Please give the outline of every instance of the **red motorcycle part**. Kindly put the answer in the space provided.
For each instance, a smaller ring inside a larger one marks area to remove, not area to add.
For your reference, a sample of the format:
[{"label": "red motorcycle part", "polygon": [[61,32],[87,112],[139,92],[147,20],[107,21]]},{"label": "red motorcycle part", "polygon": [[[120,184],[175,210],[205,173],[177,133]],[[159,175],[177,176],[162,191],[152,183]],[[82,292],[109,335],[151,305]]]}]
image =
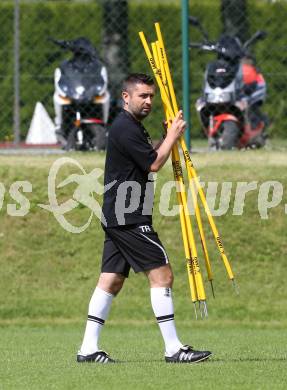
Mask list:
[{"label": "red motorcycle part", "polygon": [[233,121],[237,123],[239,123],[239,121],[237,117],[231,114],[226,113],[222,113],[224,114],[221,114],[214,116],[213,121],[213,127],[209,127],[208,137],[214,137],[218,132],[223,122],[228,121]]},{"label": "red motorcycle part", "polygon": [[251,145],[252,144],[252,140],[261,135],[263,131],[265,125],[263,121],[261,121],[256,128],[251,128],[250,124],[247,124],[244,129],[244,131],[239,141],[239,148],[244,148]]},{"label": "red motorcycle part", "polygon": [[83,119],[82,118],[81,123],[88,124],[99,124],[104,125],[104,124],[103,120],[95,118],[86,118],[88,119]]}]

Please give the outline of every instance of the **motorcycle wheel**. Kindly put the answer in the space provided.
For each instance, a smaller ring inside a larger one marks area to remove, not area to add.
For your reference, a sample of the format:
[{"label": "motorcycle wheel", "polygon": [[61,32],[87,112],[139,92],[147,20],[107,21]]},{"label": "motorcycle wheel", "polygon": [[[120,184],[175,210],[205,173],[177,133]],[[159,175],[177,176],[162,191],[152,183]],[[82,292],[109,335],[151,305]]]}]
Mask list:
[{"label": "motorcycle wheel", "polygon": [[65,145],[63,145],[63,149],[67,151],[74,150],[76,149],[76,136],[78,128],[74,126],[71,130],[68,135],[67,140]]},{"label": "motorcycle wheel", "polygon": [[236,147],[237,147],[238,142],[240,133],[240,130],[236,122],[232,121],[225,121],[223,125],[223,131],[221,136],[219,140],[219,145],[220,149],[226,150],[230,150]]},{"label": "motorcycle wheel", "polygon": [[255,137],[248,143],[246,147],[249,148],[247,147],[254,149],[260,148],[265,146],[266,142],[266,140],[267,136],[263,134],[259,134],[259,135]]},{"label": "motorcycle wheel", "polygon": [[91,147],[96,150],[105,150],[106,148],[107,134],[106,128],[104,126],[97,124],[91,124],[89,125],[88,126],[88,131],[90,132],[91,140]]}]

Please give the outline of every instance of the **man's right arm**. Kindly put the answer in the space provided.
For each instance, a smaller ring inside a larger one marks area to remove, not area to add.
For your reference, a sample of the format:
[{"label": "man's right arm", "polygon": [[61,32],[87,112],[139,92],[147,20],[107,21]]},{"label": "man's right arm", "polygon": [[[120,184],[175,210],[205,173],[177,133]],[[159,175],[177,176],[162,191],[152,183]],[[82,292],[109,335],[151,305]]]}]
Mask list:
[{"label": "man's right arm", "polygon": [[186,127],[186,123],[183,119],[182,115],[182,111],[179,111],[168,130],[166,137],[157,150],[157,157],[150,167],[150,172],[157,172],[164,165],[168,158],[174,145],[177,141],[183,134]]}]

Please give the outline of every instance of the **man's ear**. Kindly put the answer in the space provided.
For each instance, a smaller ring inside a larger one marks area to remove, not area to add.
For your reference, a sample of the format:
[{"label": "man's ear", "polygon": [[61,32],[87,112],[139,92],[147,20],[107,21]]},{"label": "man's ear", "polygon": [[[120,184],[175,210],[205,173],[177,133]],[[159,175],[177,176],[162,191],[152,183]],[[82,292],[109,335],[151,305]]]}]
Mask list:
[{"label": "man's ear", "polygon": [[128,103],[129,93],[127,91],[123,91],[122,94],[122,98],[124,102],[125,105],[129,104]]}]

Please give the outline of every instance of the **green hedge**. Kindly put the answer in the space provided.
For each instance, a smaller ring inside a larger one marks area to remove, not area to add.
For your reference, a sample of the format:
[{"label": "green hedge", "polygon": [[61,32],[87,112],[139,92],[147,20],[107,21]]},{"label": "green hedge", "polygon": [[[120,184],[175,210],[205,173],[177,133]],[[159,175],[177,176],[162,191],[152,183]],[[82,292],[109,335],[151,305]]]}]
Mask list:
[{"label": "green hedge", "polygon": [[[91,39],[94,44],[100,48],[102,29],[102,8],[97,2],[77,3],[62,1],[36,3],[23,3],[20,8],[21,16],[20,24],[21,62],[21,120],[22,138],[26,135],[36,102],[42,101],[52,117],[54,116],[52,99],[53,91],[53,73],[55,68],[64,57],[53,44],[46,41],[49,36],[65,39],[85,36]],[[287,107],[285,99],[287,50],[282,49],[287,43],[287,26],[285,22],[287,11],[287,5],[280,4],[256,3],[249,1],[248,8],[251,34],[259,28],[268,31],[268,38],[257,46],[256,51],[258,62],[267,81],[268,87],[268,98],[264,107],[271,119],[270,134],[286,137]],[[150,71],[144,52],[138,37],[138,31],[142,30],[146,33],[148,40],[155,40],[153,25],[155,21],[159,21],[163,32],[179,102],[181,102],[181,15],[180,2],[170,2],[159,3],[153,2],[139,3],[130,1],[129,13],[130,59],[132,71]],[[1,2],[0,7],[0,69],[0,90],[1,122],[0,135],[1,139],[11,135],[12,131],[13,99],[13,3]],[[204,69],[207,62],[214,58],[214,55],[201,53],[196,50],[190,52],[192,123],[192,136],[201,136],[200,125],[194,107],[195,99],[200,96]],[[217,38],[221,31],[220,2],[216,1],[210,4],[190,5],[190,13],[199,16],[213,39]],[[163,116],[160,100],[157,98],[153,116],[145,123],[154,137],[159,135],[158,124]],[[192,27],[190,33],[191,39],[195,41],[200,39],[200,34]]]}]

